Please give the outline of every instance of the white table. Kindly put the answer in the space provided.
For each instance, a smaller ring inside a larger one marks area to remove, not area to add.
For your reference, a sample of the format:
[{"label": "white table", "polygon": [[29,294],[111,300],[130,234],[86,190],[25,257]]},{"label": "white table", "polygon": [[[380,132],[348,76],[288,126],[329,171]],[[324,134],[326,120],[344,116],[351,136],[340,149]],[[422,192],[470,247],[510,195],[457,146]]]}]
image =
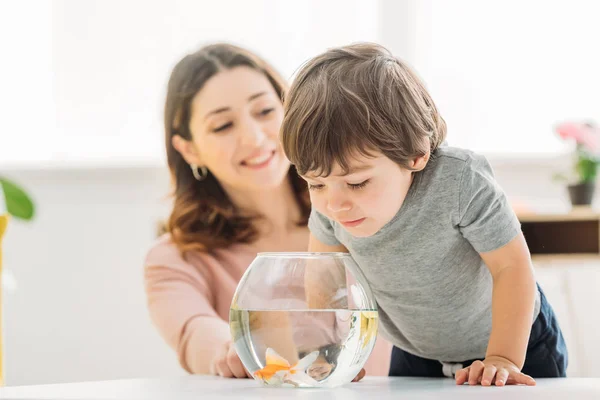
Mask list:
[{"label": "white table", "polygon": [[181,378],[123,380],[0,388],[0,399],[34,399],[45,400],[49,399],[108,400],[147,400],[162,399],[175,400],[194,399],[265,399],[350,400],[357,399],[366,400],[372,398],[377,400],[394,399],[443,399],[447,400],[460,399],[567,399],[571,400],[600,399],[600,378],[537,379],[538,385],[534,387],[516,386],[496,387],[466,386],[456,386],[452,379],[406,378],[390,378],[368,377],[358,383],[352,383],[336,389],[311,389],[263,388],[255,381],[245,379],[241,380],[202,376],[186,376]]}]

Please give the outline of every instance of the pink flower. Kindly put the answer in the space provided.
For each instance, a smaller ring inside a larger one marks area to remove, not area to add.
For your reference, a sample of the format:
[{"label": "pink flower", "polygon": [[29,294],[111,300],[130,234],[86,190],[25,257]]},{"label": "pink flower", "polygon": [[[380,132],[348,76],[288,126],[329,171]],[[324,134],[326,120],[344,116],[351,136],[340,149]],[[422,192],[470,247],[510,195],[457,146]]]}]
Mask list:
[{"label": "pink flower", "polygon": [[590,151],[595,153],[600,150],[600,130],[589,124],[566,122],[557,126],[556,130],[560,137],[565,140],[571,139],[575,140],[576,143],[585,147]]}]

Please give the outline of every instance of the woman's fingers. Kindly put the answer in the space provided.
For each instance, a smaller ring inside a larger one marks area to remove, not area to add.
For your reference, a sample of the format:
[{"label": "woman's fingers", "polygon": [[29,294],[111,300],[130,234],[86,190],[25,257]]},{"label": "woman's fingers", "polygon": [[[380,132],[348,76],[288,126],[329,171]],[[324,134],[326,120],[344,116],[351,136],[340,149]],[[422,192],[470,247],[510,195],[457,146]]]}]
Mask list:
[{"label": "woman's fingers", "polygon": [[227,365],[228,369],[230,370],[233,377],[240,378],[246,378],[247,374],[245,369],[233,345],[229,347],[228,353],[226,357]]},{"label": "woman's fingers", "polygon": [[227,364],[227,355],[229,351],[229,343],[227,343],[219,350],[211,363],[210,370],[211,374],[220,376],[225,377],[231,377],[232,374]]}]

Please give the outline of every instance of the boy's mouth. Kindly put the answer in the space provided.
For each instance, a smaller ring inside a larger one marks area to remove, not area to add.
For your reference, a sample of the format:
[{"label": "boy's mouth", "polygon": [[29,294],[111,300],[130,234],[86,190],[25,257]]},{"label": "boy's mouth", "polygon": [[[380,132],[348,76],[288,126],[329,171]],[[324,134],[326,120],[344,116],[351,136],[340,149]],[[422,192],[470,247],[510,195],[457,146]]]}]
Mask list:
[{"label": "boy's mouth", "polygon": [[351,228],[351,227],[355,227],[361,224],[366,218],[364,217],[359,219],[353,220],[340,221],[340,222],[343,226]]}]

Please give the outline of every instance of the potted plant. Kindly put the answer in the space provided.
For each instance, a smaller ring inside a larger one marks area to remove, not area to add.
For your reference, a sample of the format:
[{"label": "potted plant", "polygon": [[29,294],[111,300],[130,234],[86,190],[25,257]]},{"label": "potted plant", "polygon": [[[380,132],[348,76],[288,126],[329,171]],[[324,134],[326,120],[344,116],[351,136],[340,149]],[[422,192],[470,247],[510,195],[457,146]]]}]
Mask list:
[{"label": "potted plant", "polygon": [[15,183],[0,176],[0,386],[3,386],[4,379],[3,366],[3,349],[2,314],[3,310],[2,303],[2,238],[8,223],[9,215],[22,220],[31,220],[34,215],[34,204],[26,192]]},{"label": "potted plant", "polygon": [[592,123],[586,123],[566,122],[559,124],[556,128],[556,132],[562,139],[575,142],[575,147],[572,171],[568,174],[557,174],[556,178],[568,182],[568,191],[571,202],[573,206],[584,205],[590,205],[593,200],[595,189],[595,185],[600,159],[600,129]]}]

